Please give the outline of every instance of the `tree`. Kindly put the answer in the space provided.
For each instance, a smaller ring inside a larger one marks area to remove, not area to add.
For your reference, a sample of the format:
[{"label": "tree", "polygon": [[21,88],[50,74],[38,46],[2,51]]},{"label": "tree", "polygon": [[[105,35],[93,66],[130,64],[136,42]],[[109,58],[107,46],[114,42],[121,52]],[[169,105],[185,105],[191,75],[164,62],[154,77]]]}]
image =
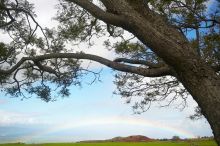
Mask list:
[{"label": "tree", "polygon": [[179,136],[173,136],[171,140],[173,141],[177,141],[181,140]]},{"label": "tree", "polygon": [[[60,0],[59,10],[56,18],[60,23],[57,29],[49,29],[41,27],[36,20],[32,5],[26,0],[1,0],[0,5],[0,25],[1,31],[7,34],[12,38],[10,43],[1,42],[0,61],[0,80],[2,88],[5,92],[14,96],[19,96],[26,97],[30,94],[35,94],[40,98],[46,101],[52,100],[51,94],[52,90],[48,83],[53,83],[57,85],[58,96],[69,96],[68,87],[71,85],[80,85],[81,81],[81,76],[87,73],[93,73],[96,77],[97,73],[81,66],[81,60],[90,60],[98,62],[107,66],[117,71],[115,83],[117,86],[117,93],[127,98],[129,102],[133,96],[140,96],[144,99],[134,105],[134,109],[146,110],[151,102],[169,99],[168,105],[178,98],[182,98],[184,103],[189,93],[197,103],[202,113],[207,119],[211,126],[216,141],[220,146],[220,90],[219,65],[220,54],[219,56],[220,37],[219,33],[220,19],[217,5],[213,6],[211,10],[207,9],[209,1],[205,0],[107,0],[91,1],[93,0]],[[92,45],[91,39],[94,37],[106,36],[108,34],[109,38],[117,38],[118,41],[112,44],[108,39],[105,42],[106,47],[110,48],[115,51],[119,58],[117,58],[113,61],[102,57],[81,52],[74,52],[66,46],[67,43],[75,44],[83,42],[87,42]],[[125,31],[129,32],[130,38]],[[149,77],[152,79],[145,79]]]}]

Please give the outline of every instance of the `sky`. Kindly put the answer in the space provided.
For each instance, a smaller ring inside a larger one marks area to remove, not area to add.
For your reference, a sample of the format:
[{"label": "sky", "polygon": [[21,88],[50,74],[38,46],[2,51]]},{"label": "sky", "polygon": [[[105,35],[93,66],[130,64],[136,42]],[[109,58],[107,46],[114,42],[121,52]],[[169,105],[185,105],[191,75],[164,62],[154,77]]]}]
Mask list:
[{"label": "sky", "polygon": [[[193,112],[196,104],[190,96],[188,99],[188,106],[182,111],[173,106],[162,108],[155,104],[146,112],[139,115],[133,114],[131,105],[125,104],[125,100],[114,94],[113,93],[116,87],[113,83],[113,71],[106,67],[96,64],[92,66],[95,69],[102,67],[101,81],[91,85],[87,84],[91,77],[92,76],[87,76],[84,81],[83,87],[71,87],[71,95],[67,98],[61,98],[56,101],[47,103],[37,98],[33,98],[22,100],[18,98],[14,98],[8,97],[4,92],[0,93],[0,143],[11,142],[39,143],[46,142],[73,142],[83,140],[102,139],[106,139],[118,136],[143,135],[153,138],[170,138],[176,134],[182,138],[194,138],[198,136],[212,136],[212,132],[208,123],[205,119],[193,121],[188,118]],[[57,24],[51,18],[57,11],[53,8],[58,1],[52,0],[31,0],[35,5],[38,22],[43,26],[54,26]],[[112,53],[103,48],[102,43],[98,44],[86,51],[87,53],[91,53],[110,58],[110,59],[114,57]]]}]

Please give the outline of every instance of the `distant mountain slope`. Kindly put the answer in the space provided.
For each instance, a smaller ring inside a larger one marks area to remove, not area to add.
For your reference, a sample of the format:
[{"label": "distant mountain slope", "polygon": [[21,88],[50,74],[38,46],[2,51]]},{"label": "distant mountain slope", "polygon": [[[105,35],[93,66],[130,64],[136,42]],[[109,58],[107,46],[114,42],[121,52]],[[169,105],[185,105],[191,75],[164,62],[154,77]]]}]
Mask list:
[{"label": "distant mountain slope", "polygon": [[103,140],[96,140],[80,141],[81,142],[87,143],[98,142],[147,142],[155,140],[148,137],[140,135],[131,135],[133,136],[123,137],[115,137],[111,139]]}]

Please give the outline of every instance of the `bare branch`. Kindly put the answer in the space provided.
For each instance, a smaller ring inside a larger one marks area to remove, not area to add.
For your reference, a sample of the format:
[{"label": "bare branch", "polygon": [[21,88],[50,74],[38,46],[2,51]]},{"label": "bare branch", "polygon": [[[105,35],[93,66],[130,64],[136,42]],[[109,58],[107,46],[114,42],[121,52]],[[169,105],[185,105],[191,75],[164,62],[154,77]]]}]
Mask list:
[{"label": "bare branch", "polygon": [[90,60],[98,62],[111,68],[119,71],[133,73],[147,77],[157,77],[169,75],[174,75],[174,73],[170,68],[166,67],[157,68],[153,69],[149,69],[141,67],[137,67],[124,64],[123,64],[106,59],[99,56],[89,54],[81,53],[51,53],[53,54],[38,55],[40,56],[30,57],[24,57],[14,66],[10,69],[8,70],[0,70],[0,73],[3,74],[10,74],[13,72],[24,63],[24,62],[29,60],[34,62],[37,63],[38,67],[39,67],[49,72],[53,73],[54,72],[50,70],[51,68],[41,66],[38,62],[49,59],[56,58],[64,58],[83,59]]}]

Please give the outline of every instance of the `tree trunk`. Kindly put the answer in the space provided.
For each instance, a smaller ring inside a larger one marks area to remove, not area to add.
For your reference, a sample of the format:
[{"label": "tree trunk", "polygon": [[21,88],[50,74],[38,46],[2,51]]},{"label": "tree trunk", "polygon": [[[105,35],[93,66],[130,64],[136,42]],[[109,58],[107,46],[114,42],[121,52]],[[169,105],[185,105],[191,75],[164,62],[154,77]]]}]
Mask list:
[{"label": "tree trunk", "polygon": [[189,65],[185,66],[183,70],[177,70],[179,77],[178,76],[179,79],[198,104],[201,109],[202,112],[207,119],[213,131],[214,137],[219,146],[220,146],[220,80],[219,78],[213,70],[205,65],[197,62]]}]

